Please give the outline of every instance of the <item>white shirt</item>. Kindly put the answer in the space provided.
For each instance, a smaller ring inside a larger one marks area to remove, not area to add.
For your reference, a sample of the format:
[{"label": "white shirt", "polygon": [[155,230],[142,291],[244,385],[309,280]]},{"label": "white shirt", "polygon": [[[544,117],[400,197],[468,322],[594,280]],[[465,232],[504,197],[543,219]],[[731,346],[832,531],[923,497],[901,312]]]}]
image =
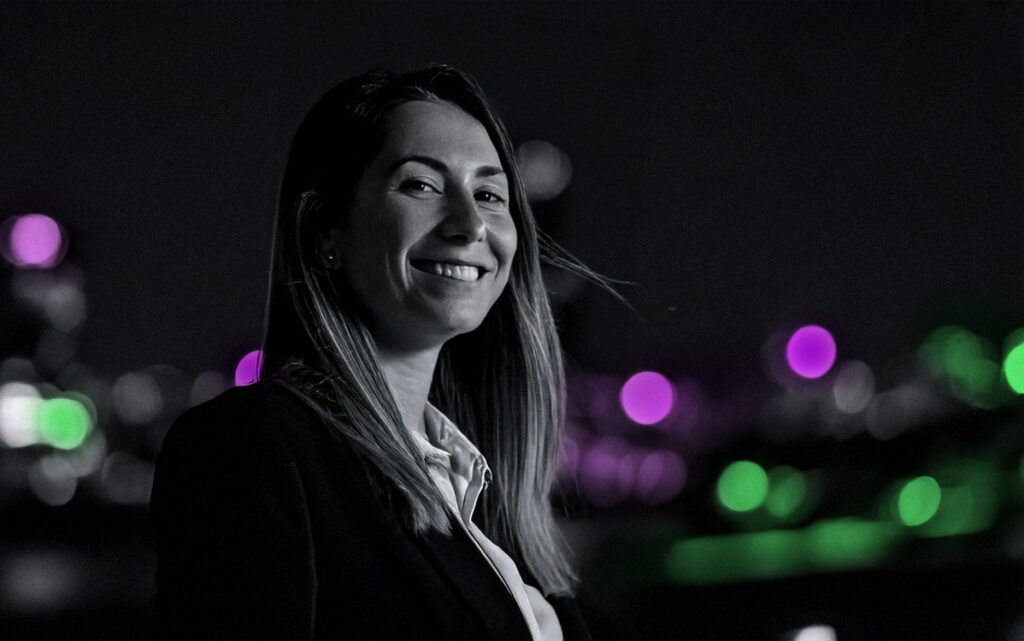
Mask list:
[{"label": "white shirt", "polygon": [[555,611],[538,589],[524,582],[513,560],[473,523],[472,518],[479,495],[490,481],[491,473],[483,455],[440,410],[428,403],[425,412],[426,436],[413,431],[414,440],[420,448],[432,479],[462,526],[509,590],[523,614],[534,641],[563,641],[562,630]]}]

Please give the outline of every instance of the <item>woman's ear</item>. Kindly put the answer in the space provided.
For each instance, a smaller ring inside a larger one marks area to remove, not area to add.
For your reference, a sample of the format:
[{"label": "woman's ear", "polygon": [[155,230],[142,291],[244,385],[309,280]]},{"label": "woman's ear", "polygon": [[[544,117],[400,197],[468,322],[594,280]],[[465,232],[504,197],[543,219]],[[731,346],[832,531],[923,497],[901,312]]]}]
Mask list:
[{"label": "woman's ear", "polygon": [[331,227],[322,237],[320,243],[320,258],[324,267],[329,270],[335,270],[341,268],[341,259],[340,248],[341,230],[336,227]]}]

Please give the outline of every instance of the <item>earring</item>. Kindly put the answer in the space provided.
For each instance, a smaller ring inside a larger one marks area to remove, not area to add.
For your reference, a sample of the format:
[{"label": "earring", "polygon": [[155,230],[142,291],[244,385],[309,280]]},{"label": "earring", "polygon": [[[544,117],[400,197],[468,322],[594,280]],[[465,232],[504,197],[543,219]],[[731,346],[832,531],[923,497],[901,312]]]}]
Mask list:
[{"label": "earring", "polygon": [[323,246],[319,255],[324,267],[329,270],[336,268],[336,256],[333,250]]}]

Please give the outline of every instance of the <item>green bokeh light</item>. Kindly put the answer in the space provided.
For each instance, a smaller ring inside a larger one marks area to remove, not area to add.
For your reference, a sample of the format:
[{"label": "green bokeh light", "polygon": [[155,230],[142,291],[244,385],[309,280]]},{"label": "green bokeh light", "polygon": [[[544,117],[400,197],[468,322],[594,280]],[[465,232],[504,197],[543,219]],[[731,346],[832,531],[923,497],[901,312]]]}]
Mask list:
[{"label": "green bokeh light", "polygon": [[946,380],[955,395],[972,405],[983,408],[994,408],[1005,400],[1005,389],[1001,384],[997,349],[991,341],[959,326],[944,326],[932,332],[920,349],[920,356],[933,375]]},{"label": "green bokeh light", "polygon": [[685,584],[708,584],[774,578],[818,571],[826,571],[867,566],[878,563],[891,551],[899,536],[898,528],[888,523],[848,518],[821,521],[801,530],[771,530],[761,532],[683,539],[671,545],[665,558],[665,569],[672,580]]},{"label": "green bokeh light", "polygon": [[1003,367],[1003,373],[1009,385],[1014,392],[1018,394],[1024,394],[1024,342],[1011,349],[1004,360]]},{"label": "green bokeh light", "polygon": [[962,370],[962,377],[967,388],[967,392],[970,397],[976,397],[982,400],[997,385],[1000,371],[999,365],[993,360],[981,357],[975,359]]},{"label": "green bokeh light", "polygon": [[807,483],[802,473],[793,467],[781,466],[771,470],[768,474],[768,493],[765,503],[766,510],[773,516],[780,519],[790,518],[801,508],[807,496]]},{"label": "green bokeh light", "polygon": [[943,488],[941,501],[935,515],[924,524],[918,534],[930,537],[939,537],[959,535],[977,531],[983,528],[984,522],[980,522],[981,503],[976,496],[975,488],[971,486],[959,486],[951,488]]},{"label": "green bokeh light", "polygon": [[909,527],[919,526],[927,522],[935,516],[942,500],[942,491],[937,481],[929,476],[920,476],[906,483],[899,494],[897,507],[900,520]]},{"label": "green bokeh light", "polygon": [[898,535],[896,528],[884,522],[870,521],[851,518],[818,521],[807,528],[807,546],[812,556],[815,566],[822,569],[835,569],[870,565],[879,561],[889,552]]},{"label": "green bokeh light", "polygon": [[948,372],[954,374],[968,374],[977,360],[985,357],[986,347],[981,338],[967,330],[961,330],[950,337],[943,348],[943,360]]},{"label": "green bokeh light", "polygon": [[728,509],[738,512],[746,512],[756,509],[764,503],[768,493],[768,477],[764,469],[756,463],[749,461],[736,461],[725,468],[718,480],[717,487],[717,495],[720,502]]},{"label": "green bokeh light", "polygon": [[941,376],[950,375],[963,370],[978,356],[984,351],[983,346],[979,338],[967,329],[957,326],[945,326],[932,331],[922,346],[920,352],[923,359],[934,375]]},{"label": "green bokeh light", "polygon": [[[953,456],[932,465],[933,476],[941,487],[941,494],[937,509],[932,517],[922,524],[914,527],[913,534],[922,537],[944,537],[970,534],[990,529],[997,521],[999,506],[999,488],[1004,472],[1000,465],[986,455],[976,456]],[[894,511],[893,515],[901,521],[897,499],[889,502]],[[909,485],[905,483],[894,488],[896,497]]]},{"label": "green bokeh light", "polygon": [[92,428],[92,418],[86,407],[79,401],[68,398],[54,398],[44,402],[41,408],[39,416],[41,435],[46,442],[56,448],[68,450],[79,447]]}]

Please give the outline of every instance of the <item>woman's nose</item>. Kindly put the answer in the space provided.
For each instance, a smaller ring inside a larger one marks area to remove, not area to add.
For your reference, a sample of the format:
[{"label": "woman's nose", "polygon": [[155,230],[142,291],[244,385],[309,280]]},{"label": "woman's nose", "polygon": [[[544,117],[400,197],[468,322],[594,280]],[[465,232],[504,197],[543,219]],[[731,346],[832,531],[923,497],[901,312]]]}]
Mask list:
[{"label": "woman's nose", "polygon": [[471,193],[459,193],[449,197],[447,203],[447,212],[441,226],[441,233],[446,239],[464,242],[474,242],[481,241],[485,238],[486,230],[485,224],[477,209],[477,203]]}]

